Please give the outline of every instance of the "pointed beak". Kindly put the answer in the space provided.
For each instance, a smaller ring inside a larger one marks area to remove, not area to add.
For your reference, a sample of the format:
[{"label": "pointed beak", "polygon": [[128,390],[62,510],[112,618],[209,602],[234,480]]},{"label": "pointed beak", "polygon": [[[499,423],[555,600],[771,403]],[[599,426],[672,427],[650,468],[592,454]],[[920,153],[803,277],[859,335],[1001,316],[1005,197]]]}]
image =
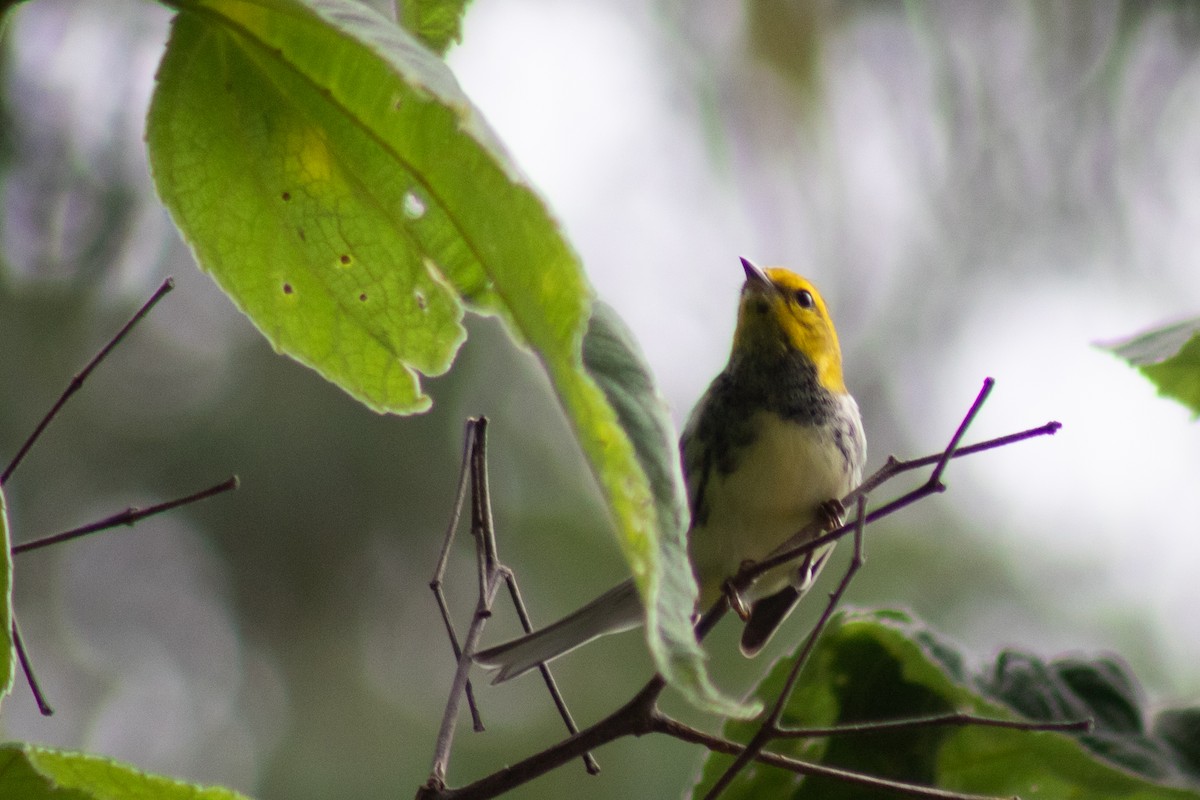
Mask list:
[{"label": "pointed beak", "polygon": [[746,258],[741,257],[740,260],[746,274],[747,287],[753,287],[760,290],[774,287],[772,283],[762,270]]}]

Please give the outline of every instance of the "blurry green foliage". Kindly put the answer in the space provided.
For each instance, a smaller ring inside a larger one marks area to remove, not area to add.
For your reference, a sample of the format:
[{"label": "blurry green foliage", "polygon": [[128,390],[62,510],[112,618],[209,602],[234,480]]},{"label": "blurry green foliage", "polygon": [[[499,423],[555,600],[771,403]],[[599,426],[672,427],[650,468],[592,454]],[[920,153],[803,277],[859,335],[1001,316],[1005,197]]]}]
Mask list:
[{"label": "blurry green foliage", "polygon": [[205,788],[142,772],[112,760],[85,754],[24,745],[0,744],[0,797],[24,800],[241,800],[244,796],[224,788]]},{"label": "blurry green foliage", "polygon": [[450,46],[461,40],[462,17],[470,0],[397,0],[397,14],[399,22],[434,52],[443,55]]},{"label": "blurry green foliage", "polygon": [[10,538],[6,502],[2,486],[0,486],[0,542],[2,567],[0,571],[0,642],[0,701],[11,691],[15,673],[15,663],[13,641],[11,633],[12,627],[12,565],[10,549]]},{"label": "blurry green foliage", "polygon": [[1160,395],[1176,400],[1190,409],[1195,417],[1200,417],[1200,317],[1155,329],[1103,346],[1134,366],[1155,385]]},{"label": "blurry green foliage", "polygon": [[[1039,721],[1096,720],[1093,733],[1078,736],[978,726],[944,726],[776,742],[771,750],[876,777],[989,795],[1112,798],[1192,798],[1200,796],[1200,777],[1195,768],[1200,751],[1200,733],[1195,724],[1197,708],[1165,714],[1161,733],[1147,734],[1143,722],[1147,715],[1133,678],[1114,661],[1043,663],[1030,656],[1010,652],[1001,656],[990,675],[974,677],[957,649],[919,622],[899,612],[844,612],[836,616],[822,637],[781,721],[794,729],[911,718],[958,711],[1000,718],[1019,716]],[[742,772],[723,797],[860,798],[893,796],[819,776],[802,779],[781,770],[756,765]],[[765,702],[778,695],[791,664],[784,659],[755,690],[755,695]],[[692,795],[700,797],[732,761],[729,756],[711,755]],[[729,722],[723,731],[727,738],[746,742],[755,730],[753,722]]]}]

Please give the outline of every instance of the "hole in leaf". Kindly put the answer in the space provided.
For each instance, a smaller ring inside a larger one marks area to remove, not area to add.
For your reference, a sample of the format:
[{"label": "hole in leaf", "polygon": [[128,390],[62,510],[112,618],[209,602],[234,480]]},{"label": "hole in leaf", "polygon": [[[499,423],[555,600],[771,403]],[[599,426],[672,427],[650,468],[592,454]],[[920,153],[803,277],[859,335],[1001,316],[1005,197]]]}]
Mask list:
[{"label": "hole in leaf", "polygon": [[410,219],[419,219],[424,215],[426,208],[424,201],[416,194],[410,191],[405,194],[403,200],[403,209],[404,215]]}]

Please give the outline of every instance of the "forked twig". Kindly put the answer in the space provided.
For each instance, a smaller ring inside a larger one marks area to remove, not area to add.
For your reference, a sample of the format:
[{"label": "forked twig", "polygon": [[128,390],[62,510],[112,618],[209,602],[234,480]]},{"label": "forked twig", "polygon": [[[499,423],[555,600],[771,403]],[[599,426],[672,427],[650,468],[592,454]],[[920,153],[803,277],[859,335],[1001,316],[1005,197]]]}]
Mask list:
[{"label": "forked twig", "polygon": [[[74,376],[58,399],[26,439],[0,476],[0,485],[6,483],[40,436],[66,403],[82,386],[90,374],[114,349],[125,337],[174,286],[173,278],[168,277],[139,309],[105,345],[96,353],[79,373]],[[142,519],[237,488],[239,480],[234,476],[221,483],[187,496],[156,505],[146,509],[130,508],[85,526],[10,547],[10,554],[14,555],[42,548],[121,525],[131,526]],[[53,714],[35,675],[14,614],[11,629],[13,645],[26,680],[41,713],[46,717]]]},{"label": "forked twig", "polygon": [[[430,587],[433,591],[458,664],[435,747],[433,765],[427,787],[434,791],[443,791],[453,737],[462,697],[466,697],[471,708],[476,730],[483,730],[469,679],[472,654],[491,610],[501,580],[506,584],[524,630],[530,633],[532,626],[512,571],[500,562],[495,537],[488,484],[486,454],[486,417],[467,420],[462,465],[454,509]],[[476,542],[479,588],[477,605],[464,642],[460,646],[442,587],[450,550],[459,521],[469,479],[472,492],[471,533]],[[551,696],[570,734],[578,734],[578,729],[549,669],[543,664],[539,668]],[[584,751],[579,754],[590,774],[598,773],[599,767],[591,753]]]},{"label": "forked twig", "polygon": [[[456,663],[462,656],[462,649],[450,615],[450,611],[443,588],[443,583],[451,549],[461,516],[461,511],[466,495],[471,466],[471,454],[473,450],[476,420],[472,418],[467,420],[458,486],[449,524],[443,542],[433,577],[429,585],[434,594],[445,629],[451,644]],[[464,686],[464,690],[472,718],[474,731],[482,732],[484,727],[474,695],[473,685],[468,679]],[[480,595],[486,590],[481,584]]]},{"label": "forked twig", "polygon": [[850,563],[838,586],[831,594],[822,614],[806,638],[802,649],[794,659],[783,687],[770,710],[752,739],[713,785],[705,796],[706,800],[714,800],[731,784],[733,780],[765,747],[775,736],[780,718],[786,708],[801,673],[815,647],[816,643],[852,580],[864,563],[863,548],[863,538],[866,516],[866,496],[859,495],[857,499],[854,533],[854,552]]}]

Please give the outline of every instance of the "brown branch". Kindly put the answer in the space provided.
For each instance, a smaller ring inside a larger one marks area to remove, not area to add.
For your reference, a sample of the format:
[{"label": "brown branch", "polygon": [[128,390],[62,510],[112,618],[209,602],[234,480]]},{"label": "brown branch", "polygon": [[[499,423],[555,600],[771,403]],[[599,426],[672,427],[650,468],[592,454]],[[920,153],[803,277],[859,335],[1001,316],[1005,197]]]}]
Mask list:
[{"label": "brown branch", "polygon": [[15,614],[11,618],[11,630],[13,645],[27,683],[38,707],[40,713],[44,716],[52,716],[54,712],[52,707],[48,703],[32,668],[31,663],[24,645]]},{"label": "brown branch", "polygon": [[[469,676],[470,659],[488,618],[501,580],[505,582],[525,632],[532,632],[532,625],[512,571],[499,561],[491,508],[486,455],[486,416],[467,421],[462,465],[456,502],[430,587],[434,592],[456,658],[456,673],[436,743],[432,770],[426,786],[433,790],[444,789],[454,731],[460,705],[460,696],[465,696],[470,706],[476,731],[482,729]],[[468,478],[471,488],[471,533],[476,542],[477,570],[479,589],[477,604],[465,641],[461,647],[452,623],[442,584],[450,550],[461,514]],[[548,691],[569,733],[575,735],[579,730],[546,664],[539,667]],[[600,766],[586,749],[580,755],[589,774],[597,774]]]},{"label": "brown branch", "polygon": [[[451,614],[443,587],[444,578],[466,494],[471,465],[471,458],[477,435],[477,419],[469,418],[465,426],[463,451],[456,495],[450,519],[432,578],[429,585],[434,595],[452,650],[456,663],[462,659],[462,649],[451,618]],[[473,728],[476,732],[482,732],[484,728],[475,697],[472,683],[468,680],[465,684],[464,689],[472,718]],[[480,594],[486,590],[481,585]]]},{"label": "brown branch", "polygon": [[[933,800],[998,800],[992,796],[963,793],[931,787],[925,787],[867,775],[765,751],[761,751],[753,756],[753,761],[787,770],[796,774],[825,777],[868,788],[886,790],[919,798],[929,798]],[[710,751],[738,756],[746,750],[742,745],[706,733],[663,715],[657,715],[654,720],[654,730],[682,741],[701,745]]]},{"label": "brown branch", "polygon": [[12,546],[10,551],[13,556],[57,544],[104,530],[120,526],[131,526],[145,518],[208,498],[238,488],[239,480],[235,475],[223,482],[189,495],[143,509],[131,507],[93,523],[81,527]]},{"label": "brown branch", "polygon": [[71,396],[79,390],[92,371],[99,365],[130,331],[174,286],[173,278],[168,277],[144,304],[70,382],[65,390],[22,445],[12,460],[0,475],[0,487],[5,484],[33,445]]},{"label": "brown branch", "polygon": [[790,728],[782,727],[776,730],[776,738],[816,738],[937,727],[948,727],[967,726],[1004,728],[1025,731],[1046,732],[1091,733],[1095,720],[1087,719],[1068,721],[1042,721],[1018,720],[983,717],[963,712],[951,712],[945,714],[890,720],[845,724],[820,728]]},{"label": "brown branch", "polygon": [[790,699],[800,675],[810,656],[820,635],[824,630],[852,580],[864,563],[863,550],[863,534],[865,522],[866,497],[860,495],[857,499],[857,511],[855,519],[854,552],[850,563],[835,591],[831,594],[822,614],[807,637],[799,654],[794,659],[783,687],[769,712],[751,740],[714,784],[705,796],[706,800],[714,800],[731,784],[733,780],[765,747],[774,737],[781,717]]}]

